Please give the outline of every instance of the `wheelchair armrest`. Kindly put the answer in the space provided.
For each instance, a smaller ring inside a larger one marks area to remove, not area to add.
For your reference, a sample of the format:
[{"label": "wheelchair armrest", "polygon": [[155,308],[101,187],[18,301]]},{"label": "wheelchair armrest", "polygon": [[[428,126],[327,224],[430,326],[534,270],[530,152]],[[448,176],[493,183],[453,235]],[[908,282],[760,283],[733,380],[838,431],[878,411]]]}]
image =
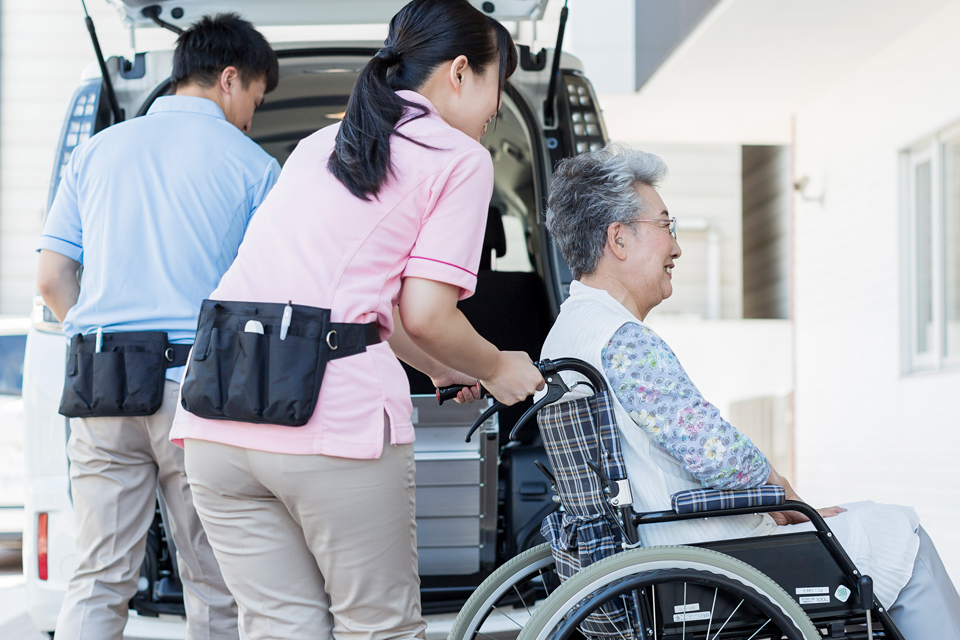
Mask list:
[{"label": "wheelchair armrest", "polygon": [[755,488],[739,490],[697,489],[679,492],[673,495],[671,499],[673,512],[681,514],[719,510],[784,504],[785,492],[782,487],[775,485],[763,485]]}]

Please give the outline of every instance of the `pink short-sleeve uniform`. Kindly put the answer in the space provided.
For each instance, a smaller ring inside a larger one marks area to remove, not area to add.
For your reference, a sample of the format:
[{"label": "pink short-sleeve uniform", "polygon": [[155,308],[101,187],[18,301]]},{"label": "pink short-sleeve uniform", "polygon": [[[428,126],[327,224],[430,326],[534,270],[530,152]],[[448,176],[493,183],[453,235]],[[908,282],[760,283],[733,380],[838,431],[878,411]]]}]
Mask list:
[{"label": "pink short-sleeve uniform", "polygon": [[[391,139],[392,174],[377,197],[366,202],[354,196],[326,169],[339,125],[324,128],[300,142],[282,170],[280,178],[251,221],[234,263],[224,276],[210,299],[298,304],[331,309],[333,322],[364,323],[377,321],[384,341],[393,331],[393,314],[404,277],[419,277],[459,286],[461,299],[473,294],[493,181],[493,167],[489,153],[480,143],[445,123],[426,98],[409,90],[397,94],[430,108],[429,115],[400,124],[400,132],[433,148],[424,148],[395,135]],[[206,440],[249,449],[288,454],[318,454],[359,459],[379,458],[383,444],[384,411],[390,419],[392,444],[413,443],[412,408],[406,375],[386,341],[369,347],[365,353],[331,361],[327,365],[315,411],[305,426],[291,427],[202,419],[178,407],[170,439],[181,446],[184,438]]]}]

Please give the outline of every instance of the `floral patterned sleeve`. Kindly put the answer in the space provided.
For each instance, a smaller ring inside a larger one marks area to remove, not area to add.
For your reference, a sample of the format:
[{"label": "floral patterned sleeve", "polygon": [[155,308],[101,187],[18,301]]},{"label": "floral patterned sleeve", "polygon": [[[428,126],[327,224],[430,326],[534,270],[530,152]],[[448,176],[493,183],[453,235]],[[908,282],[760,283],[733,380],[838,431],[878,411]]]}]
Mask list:
[{"label": "floral patterned sleeve", "polygon": [[709,488],[738,489],[754,487],[764,483],[770,472],[769,462],[750,440],[721,417],[717,408],[705,401],[687,375],[669,346],[649,328],[635,323],[626,323],[616,332],[602,352],[603,368],[612,390],[638,427],[654,438],[659,445],[680,462],[683,467]]}]

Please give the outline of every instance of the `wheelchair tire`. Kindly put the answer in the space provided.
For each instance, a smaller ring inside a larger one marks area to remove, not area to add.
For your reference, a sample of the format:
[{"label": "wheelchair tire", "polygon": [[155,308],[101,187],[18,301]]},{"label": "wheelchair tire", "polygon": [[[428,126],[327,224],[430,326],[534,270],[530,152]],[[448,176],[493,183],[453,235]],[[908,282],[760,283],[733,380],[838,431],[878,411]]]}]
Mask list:
[{"label": "wheelchair tire", "polygon": [[[564,640],[576,632],[578,626],[587,616],[615,598],[653,586],[652,594],[656,594],[656,585],[684,583],[684,609],[674,608],[674,612],[698,611],[686,608],[686,583],[714,590],[714,607],[718,591],[746,602],[763,615],[790,640],[820,640],[822,636],[795,600],[771,579],[756,569],[734,558],[712,550],[683,546],[663,546],[628,550],[591,565],[565,582],[538,607],[519,635],[518,640]],[[704,638],[703,634],[688,633],[684,622],[682,637],[673,631],[670,637],[683,638]],[[659,631],[647,629],[647,633],[637,633],[636,637],[660,637]],[[693,615],[683,613],[680,620],[694,619]],[[764,636],[746,632],[743,638]],[[711,625],[715,607],[708,611]],[[724,638],[739,637],[725,633]],[[718,630],[715,625],[711,630],[715,635]],[[677,616],[673,617],[673,625],[677,624]],[[729,619],[736,613],[735,608]]]},{"label": "wheelchair tire", "polygon": [[[552,589],[559,586],[559,579],[556,574],[554,561],[549,544],[544,543],[521,553],[502,565],[480,584],[461,609],[449,633],[448,640],[474,640],[478,637],[492,635],[482,630],[484,624],[495,611],[500,613],[509,626],[513,626],[518,634],[532,612],[530,607],[534,603],[525,601],[520,587],[533,581],[538,581],[544,585],[545,596],[549,595]],[[509,606],[513,607],[517,600],[523,610],[514,609],[518,614],[501,611],[506,599],[516,599]],[[505,635],[499,630],[497,637]]]}]

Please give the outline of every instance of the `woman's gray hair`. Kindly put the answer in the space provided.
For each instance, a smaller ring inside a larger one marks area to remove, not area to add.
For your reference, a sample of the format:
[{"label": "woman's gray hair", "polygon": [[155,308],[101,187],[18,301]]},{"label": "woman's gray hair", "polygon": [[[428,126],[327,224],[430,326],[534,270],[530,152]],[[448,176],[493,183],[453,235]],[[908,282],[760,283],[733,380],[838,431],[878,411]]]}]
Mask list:
[{"label": "woman's gray hair", "polygon": [[614,223],[631,224],[646,207],[636,188],[639,183],[657,187],[666,174],[668,168],[658,156],[614,144],[609,144],[597,151],[585,153],[563,160],[556,169],[548,202],[546,225],[575,278],[590,274],[597,268],[607,239],[607,228]]}]

